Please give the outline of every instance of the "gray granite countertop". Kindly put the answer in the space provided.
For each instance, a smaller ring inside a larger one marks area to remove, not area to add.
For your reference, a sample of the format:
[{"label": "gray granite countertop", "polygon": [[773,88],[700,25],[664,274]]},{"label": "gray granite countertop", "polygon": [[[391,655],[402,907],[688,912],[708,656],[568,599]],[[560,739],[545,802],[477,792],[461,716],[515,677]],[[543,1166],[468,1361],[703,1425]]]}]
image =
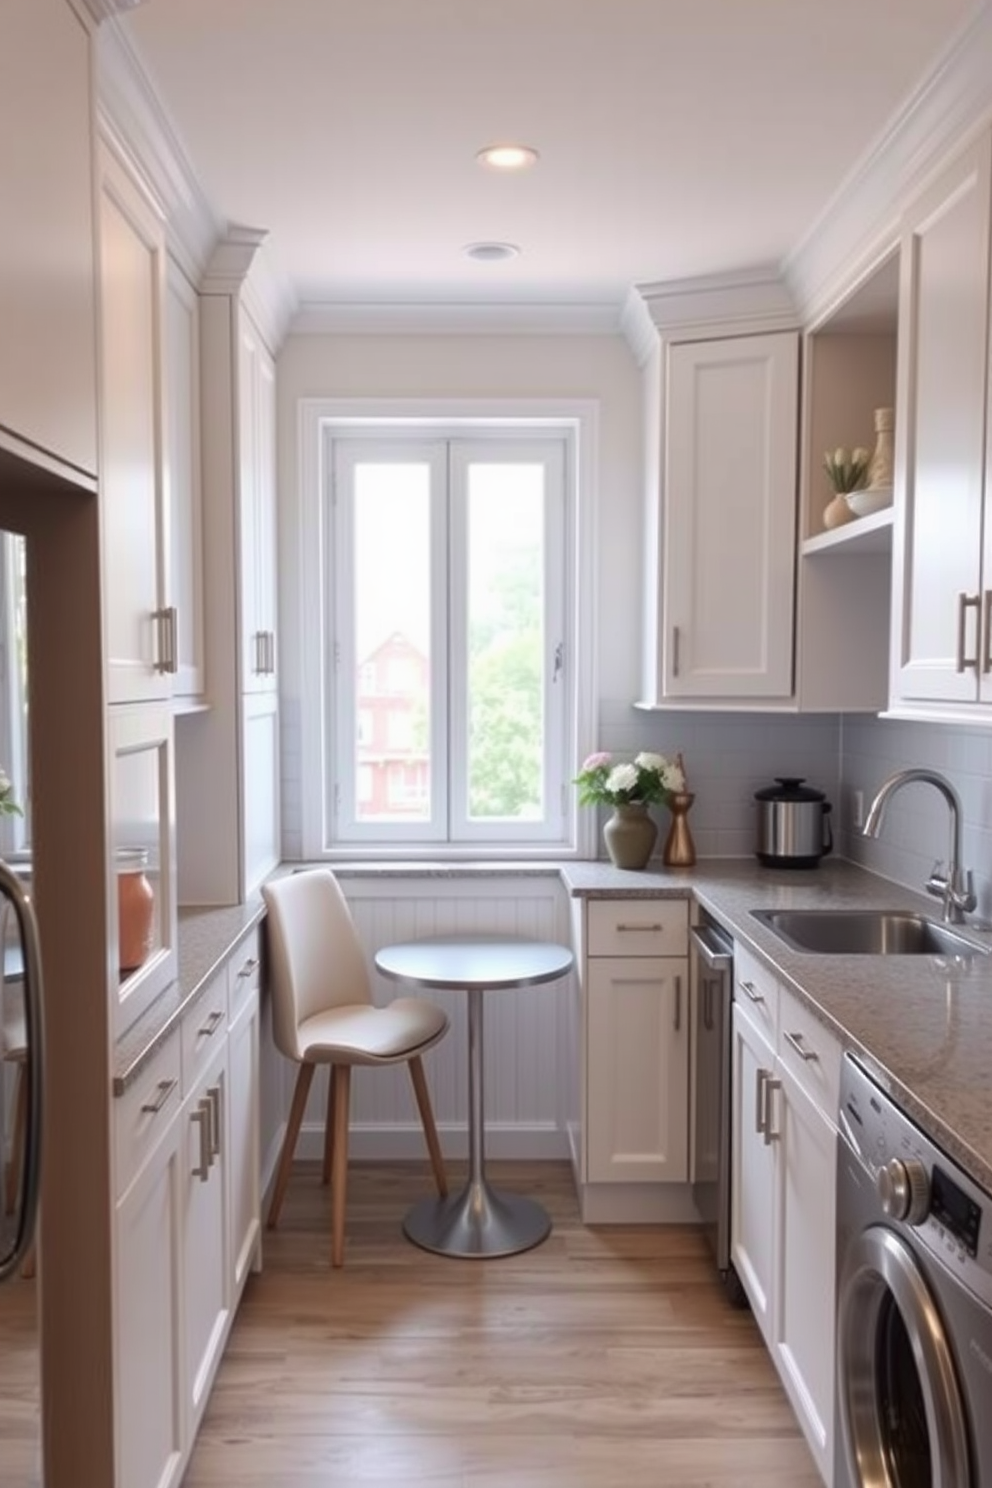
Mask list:
[{"label": "gray granite countertop", "polygon": [[[562,878],[573,897],[692,897],[777,974],[838,1035],[846,1048],[861,1054],[897,1102],[984,1187],[992,1193],[992,957],[821,955],[795,951],[750,913],[757,908],[902,908],[940,918],[937,902],[848,863],[836,861],[808,871],[770,870],[745,860],[707,860],[692,869],[635,872],[618,870],[605,863],[576,864],[562,869]],[[992,946],[992,934],[968,928],[969,935]]]},{"label": "gray granite countertop", "polygon": [[123,1094],[138,1073],[176,1026],[183,1013],[193,1006],[213,975],[262,916],[264,908],[260,895],[254,895],[244,905],[218,908],[180,908],[178,915],[178,976],[115,1045],[113,1090],[115,1097]]}]

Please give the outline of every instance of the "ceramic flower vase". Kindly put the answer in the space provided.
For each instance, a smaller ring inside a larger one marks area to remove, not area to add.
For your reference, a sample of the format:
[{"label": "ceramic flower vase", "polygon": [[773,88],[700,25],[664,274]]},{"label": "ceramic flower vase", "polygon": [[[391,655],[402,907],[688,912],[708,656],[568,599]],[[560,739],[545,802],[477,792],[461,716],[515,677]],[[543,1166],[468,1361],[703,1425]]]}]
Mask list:
[{"label": "ceramic flower vase", "polygon": [[844,493],[836,493],[823,512],[823,525],[826,530],[832,530],[854,519],[854,514],[847,504]]},{"label": "ceramic flower vase", "polygon": [[649,862],[657,837],[657,825],[649,814],[647,805],[640,803],[614,806],[613,814],[604,825],[604,840],[610,859],[616,867],[627,869],[644,869]]},{"label": "ceramic flower vase", "polygon": [[693,792],[680,792],[673,795],[668,802],[671,818],[669,829],[663,848],[662,857],[665,866],[693,866],[696,861],[696,853],[687,818],[695,797]]}]

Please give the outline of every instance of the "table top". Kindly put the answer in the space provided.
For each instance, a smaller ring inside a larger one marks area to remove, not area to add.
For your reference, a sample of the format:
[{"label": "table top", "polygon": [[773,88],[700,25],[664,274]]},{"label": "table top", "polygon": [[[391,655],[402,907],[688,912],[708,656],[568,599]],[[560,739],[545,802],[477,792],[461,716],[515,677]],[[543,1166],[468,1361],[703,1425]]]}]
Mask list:
[{"label": "table top", "polygon": [[571,949],[554,943],[490,936],[443,936],[383,947],[375,954],[375,965],[382,974],[393,979],[433,988],[460,990],[480,989],[491,990],[518,988],[553,981],[566,974],[574,963]]}]

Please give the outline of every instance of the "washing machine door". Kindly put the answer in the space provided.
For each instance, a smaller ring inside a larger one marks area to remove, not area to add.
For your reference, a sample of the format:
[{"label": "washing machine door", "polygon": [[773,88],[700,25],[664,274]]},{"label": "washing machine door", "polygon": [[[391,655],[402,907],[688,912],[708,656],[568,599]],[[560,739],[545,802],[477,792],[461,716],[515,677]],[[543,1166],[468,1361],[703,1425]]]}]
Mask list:
[{"label": "washing machine door", "polygon": [[952,1355],[936,1303],[909,1246],[892,1230],[880,1225],[865,1229],[850,1245],[839,1282],[837,1347],[839,1448],[846,1454],[850,1482],[858,1488],[979,1488],[971,1470],[966,1413]]}]

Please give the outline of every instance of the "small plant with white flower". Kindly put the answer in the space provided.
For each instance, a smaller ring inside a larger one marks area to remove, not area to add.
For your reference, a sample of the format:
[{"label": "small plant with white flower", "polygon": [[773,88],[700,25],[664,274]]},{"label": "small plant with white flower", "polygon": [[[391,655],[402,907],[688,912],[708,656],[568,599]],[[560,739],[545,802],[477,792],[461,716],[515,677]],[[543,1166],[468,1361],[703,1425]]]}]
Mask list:
[{"label": "small plant with white flower", "polygon": [[631,761],[615,760],[611,753],[600,751],[592,754],[586,759],[574,780],[579,788],[579,803],[583,805],[606,804],[614,806],[636,804],[667,804],[672,796],[686,790],[686,779],[681,754],[674,761],[658,753],[641,752]]},{"label": "small plant with white flower", "polygon": [[841,446],[824,454],[823,465],[833,490],[840,495],[864,488],[871,459],[870,453],[866,448],[857,447],[850,451]]}]

